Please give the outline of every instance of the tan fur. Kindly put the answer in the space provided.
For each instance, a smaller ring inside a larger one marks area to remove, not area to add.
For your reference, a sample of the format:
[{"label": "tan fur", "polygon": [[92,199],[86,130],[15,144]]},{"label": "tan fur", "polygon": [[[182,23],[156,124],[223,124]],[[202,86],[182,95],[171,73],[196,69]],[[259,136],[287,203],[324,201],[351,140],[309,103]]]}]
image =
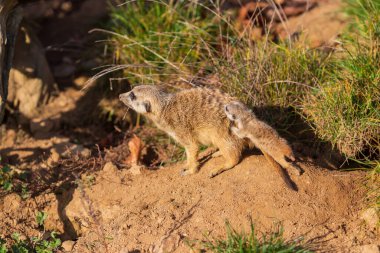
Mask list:
[{"label": "tan fur", "polygon": [[197,172],[199,168],[199,163],[197,160],[197,156],[200,144],[207,145],[211,145],[217,147],[226,161],[224,168],[218,168],[212,171],[210,177],[215,176],[226,170],[233,168],[241,160],[241,153],[244,147],[244,141],[230,132],[230,122],[227,118],[223,109],[225,104],[233,101],[233,99],[217,90],[202,88],[195,88],[183,90],[171,94],[156,86],[142,85],[134,88],[129,92],[120,95],[120,100],[129,107],[151,119],[159,128],[167,133],[178,142],[185,147],[187,158],[187,168],[183,174],[192,174]]},{"label": "tan fur", "polygon": [[286,168],[295,168],[300,175],[301,171],[300,168],[292,165],[289,161],[296,161],[292,150],[287,141],[279,136],[275,129],[274,129],[264,122],[259,120],[246,106],[238,102],[231,102],[233,103],[226,104],[224,109],[227,116],[235,125],[231,127],[231,131],[240,138],[248,138],[261,150],[266,153],[282,166]]}]

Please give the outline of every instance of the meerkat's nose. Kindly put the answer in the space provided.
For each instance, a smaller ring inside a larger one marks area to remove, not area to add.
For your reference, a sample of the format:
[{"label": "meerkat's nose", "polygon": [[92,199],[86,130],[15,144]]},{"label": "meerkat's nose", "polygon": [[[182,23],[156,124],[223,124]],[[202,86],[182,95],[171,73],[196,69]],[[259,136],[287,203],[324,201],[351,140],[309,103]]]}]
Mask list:
[{"label": "meerkat's nose", "polygon": [[126,93],[123,93],[119,95],[119,100],[122,100],[125,96]]}]

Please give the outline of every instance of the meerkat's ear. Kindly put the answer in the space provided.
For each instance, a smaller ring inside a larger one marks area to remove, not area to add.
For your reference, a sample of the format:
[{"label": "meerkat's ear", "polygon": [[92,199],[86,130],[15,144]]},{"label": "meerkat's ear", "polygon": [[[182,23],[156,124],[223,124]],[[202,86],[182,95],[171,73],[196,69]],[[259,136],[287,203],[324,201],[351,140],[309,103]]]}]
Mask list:
[{"label": "meerkat's ear", "polygon": [[144,107],[146,112],[149,113],[147,112],[151,112],[151,105],[149,101],[144,101],[143,104]]}]

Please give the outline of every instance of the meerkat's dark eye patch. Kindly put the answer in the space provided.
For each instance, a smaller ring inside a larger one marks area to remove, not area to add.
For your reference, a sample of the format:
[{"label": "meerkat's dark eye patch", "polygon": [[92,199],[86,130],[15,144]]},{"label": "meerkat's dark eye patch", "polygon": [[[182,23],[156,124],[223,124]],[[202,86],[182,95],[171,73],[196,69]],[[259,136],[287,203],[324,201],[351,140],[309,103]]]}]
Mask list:
[{"label": "meerkat's dark eye patch", "polygon": [[132,92],[130,92],[129,95],[131,101],[135,100],[136,98],[135,94]]},{"label": "meerkat's dark eye patch", "polygon": [[151,106],[149,102],[147,101],[146,100],[143,104],[145,108],[146,113],[147,112],[151,112]]}]

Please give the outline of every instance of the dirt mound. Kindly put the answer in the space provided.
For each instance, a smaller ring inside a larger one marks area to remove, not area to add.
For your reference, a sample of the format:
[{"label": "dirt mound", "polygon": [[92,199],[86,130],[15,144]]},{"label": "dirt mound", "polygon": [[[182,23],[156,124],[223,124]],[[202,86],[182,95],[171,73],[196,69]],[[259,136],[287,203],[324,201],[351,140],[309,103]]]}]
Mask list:
[{"label": "dirt mound", "polygon": [[91,183],[79,185],[65,211],[72,226],[80,236],[74,248],[74,252],[85,252],[96,249],[102,252],[144,252],[148,251],[161,252],[185,252],[189,250],[186,240],[203,239],[205,232],[212,237],[224,236],[225,231],[224,223],[227,219],[237,230],[249,231],[249,218],[251,217],[259,232],[270,232],[277,223],[283,224],[286,239],[304,238],[304,242],[313,248],[343,252],[356,246],[373,243],[376,238],[356,219],[362,207],[359,203],[364,196],[364,190],[357,187],[363,179],[363,173],[357,172],[344,173],[325,170],[310,164],[301,164],[306,173],[299,177],[291,175],[298,187],[298,192],[289,191],[262,155],[253,155],[245,158],[236,168],[213,179],[208,178],[208,172],[219,163],[223,162],[222,157],[209,160],[196,175],[184,177],[180,176],[180,165],[160,169],[156,171],[143,170],[141,175],[134,175],[127,170],[119,170],[109,163],[95,175]]}]

